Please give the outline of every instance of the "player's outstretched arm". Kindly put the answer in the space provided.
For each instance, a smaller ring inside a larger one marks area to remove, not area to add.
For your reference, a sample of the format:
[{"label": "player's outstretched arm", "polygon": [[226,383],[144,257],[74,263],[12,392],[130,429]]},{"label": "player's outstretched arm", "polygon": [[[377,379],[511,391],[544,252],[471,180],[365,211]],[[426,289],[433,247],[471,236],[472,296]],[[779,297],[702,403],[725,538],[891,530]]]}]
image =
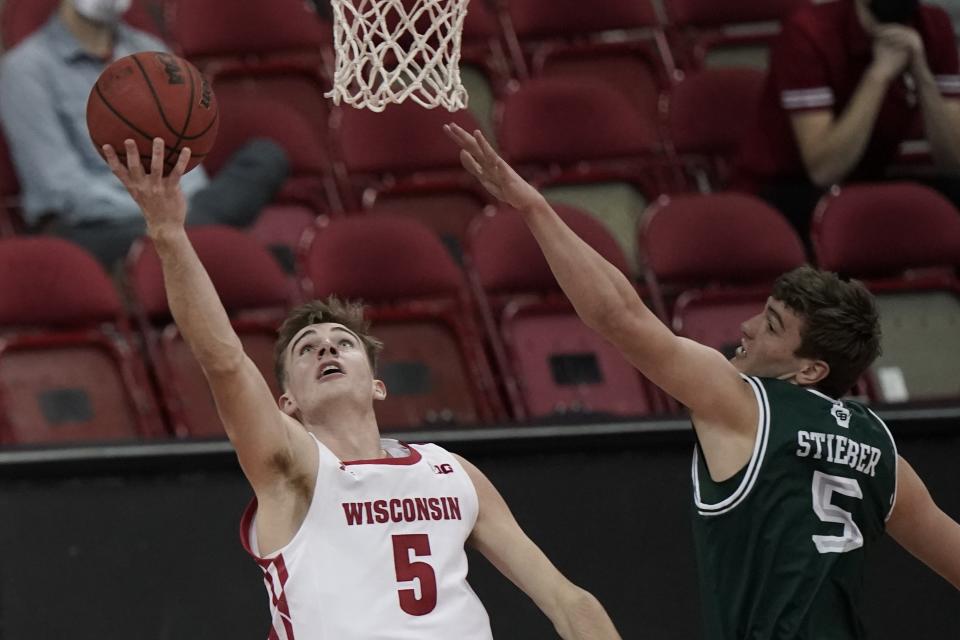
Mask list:
[{"label": "player's outstretched arm", "polygon": [[479,514],[469,542],[486,557],[499,571],[525,592],[553,623],[560,637],[566,640],[619,640],[620,636],[603,607],[591,593],[575,585],[562,575],[539,548],[530,539],[519,526],[499,492],[479,469],[461,457],[456,456],[475,486],[479,501]]},{"label": "player's outstretched arm", "polygon": [[555,277],[584,323],[601,334],[622,352],[626,358],[650,380],[690,409],[699,424],[716,425],[752,433],[756,424],[757,407],[749,389],[733,366],[718,351],[676,336],[643,302],[628,278],[574,233],[548,204],[545,198],[515,172],[496,152],[479,131],[470,134],[454,124],[445,126],[446,134],[458,144],[463,167],[478,179],[491,194],[518,210],[541,248]]},{"label": "player's outstretched arm", "polygon": [[960,525],[941,510],[933,500],[928,490],[913,468],[900,456],[897,467],[897,495],[893,511],[887,523],[887,531],[899,544],[958,589],[960,589]]},{"label": "player's outstretched arm", "polygon": [[285,452],[313,450],[309,447],[293,447],[291,439],[307,435],[287,422],[294,422],[279,411],[268,386],[256,366],[246,355],[212,283],[189,241],[185,231],[187,204],[179,183],[190,156],[189,148],[182,151],[174,168],[166,178],[162,176],[165,143],[159,138],[154,140],[150,171],[146,172],[141,164],[138,149],[131,139],[126,141],[126,165],[121,163],[115,151],[108,145],[103,148],[108,164],[139,205],[145,218],[148,232],[160,257],[169,306],[176,324],[203,369],[209,383],[227,433],[237,451],[242,467],[258,496],[280,480],[270,462]]}]

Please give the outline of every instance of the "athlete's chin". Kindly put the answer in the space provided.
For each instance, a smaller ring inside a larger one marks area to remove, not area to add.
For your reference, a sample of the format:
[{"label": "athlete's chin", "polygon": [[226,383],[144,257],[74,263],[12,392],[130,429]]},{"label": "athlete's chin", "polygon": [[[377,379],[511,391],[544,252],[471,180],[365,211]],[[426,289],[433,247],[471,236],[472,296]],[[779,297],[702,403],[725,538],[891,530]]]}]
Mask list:
[{"label": "athlete's chin", "polygon": [[749,364],[746,358],[738,352],[729,361],[736,369],[742,373],[748,374]]},{"label": "athlete's chin", "polygon": [[372,404],[373,398],[371,394],[363,392],[355,387],[347,385],[337,385],[328,383],[318,388],[316,395],[316,400],[320,403],[326,403],[335,402],[338,404],[355,404],[359,406],[364,406]]}]

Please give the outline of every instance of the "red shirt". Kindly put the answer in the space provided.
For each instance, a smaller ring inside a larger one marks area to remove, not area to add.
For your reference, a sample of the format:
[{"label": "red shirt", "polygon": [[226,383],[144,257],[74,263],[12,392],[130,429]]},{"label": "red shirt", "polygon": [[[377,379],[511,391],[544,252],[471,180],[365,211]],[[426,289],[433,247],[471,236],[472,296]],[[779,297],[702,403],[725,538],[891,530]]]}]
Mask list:
[{"label": "red shirt", "polygon": [[[859,21],[854,0],[827,0],[804,4],[784,22],[781,33],[772,48],[769,71],[757,113],[757,125],[747,134],[740,152],[738,187],[753,190],[778,181],[809,182],[790,121],[791,115],[802,111],[830,109],[836,117],[842,114],[872,60],[872,40]],[[876,120],[871,138],[860,162],[848,177],[851,181],[881,179],[886,167],[894,161],[904,142],[923,137],[922,116],[910,76],[905,76],[891,83]],[[928,64],[944,97],[960,97],[960,65],[951,22],[947,14],[938,7],[922,5],[913,25],[923,40]]]}]

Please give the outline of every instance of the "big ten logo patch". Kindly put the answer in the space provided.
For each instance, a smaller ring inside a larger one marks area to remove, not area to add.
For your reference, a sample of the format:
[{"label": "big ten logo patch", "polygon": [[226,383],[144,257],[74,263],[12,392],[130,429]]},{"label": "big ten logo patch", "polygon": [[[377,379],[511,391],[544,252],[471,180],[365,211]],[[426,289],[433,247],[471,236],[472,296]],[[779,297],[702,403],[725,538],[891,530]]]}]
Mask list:
[{"label": "big ten logo patch", "polygon": [[454,470],[451,464],[447,463],[437,465],[433,465],[434,472],[439,475],[445,475],[454,473]]},{"label": "big ten logo patch", "polygon": [[850,411],[843,406],[842,403],[837,402],[831,407],[831,414],[836,421],[838,426],[845,428],[849,428],[849,422],[851,415]]}]

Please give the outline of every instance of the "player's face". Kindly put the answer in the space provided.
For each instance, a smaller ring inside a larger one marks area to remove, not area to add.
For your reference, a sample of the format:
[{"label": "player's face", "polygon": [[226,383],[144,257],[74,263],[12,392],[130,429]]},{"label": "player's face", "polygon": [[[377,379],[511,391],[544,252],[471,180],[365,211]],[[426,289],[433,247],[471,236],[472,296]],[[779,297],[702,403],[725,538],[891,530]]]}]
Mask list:
[{"label": "player's face", "polygon": [[322,323],[308,326],[300,330],[291,341],[287,349],[287,395],[292,398],[300,412],[306,412],[334,399],[356,403],[359,408],[369,408],[373,400],[381,398],[386,394],[382,382],[374,379],[363,343],[355,333],[341,324],[333,323]]},{"label": "player's face", "polygon": [[741,343],[731,361],[738,370],[749,375],[786,379],[792,377],[805,366],[806,360],[794,355],[801,343],[802,318],[780,301],[769,297],[763,311],[745,322],[741,326]]}]

